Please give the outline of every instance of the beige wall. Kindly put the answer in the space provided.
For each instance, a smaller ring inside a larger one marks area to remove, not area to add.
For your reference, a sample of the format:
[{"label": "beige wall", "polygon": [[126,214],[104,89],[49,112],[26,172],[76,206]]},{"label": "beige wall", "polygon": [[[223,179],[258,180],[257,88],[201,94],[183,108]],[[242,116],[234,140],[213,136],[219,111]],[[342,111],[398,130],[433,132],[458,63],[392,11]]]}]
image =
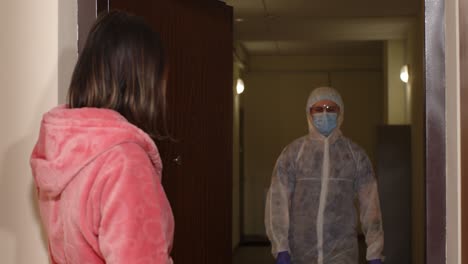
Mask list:
[{"label": "beige wall", "polygon": [[[233,109],[234,114],[233,119],[234,124],[233,125],[234,129],[233,134],[233,189],[232,210],[233,208],[232,217],[233,217],[232,224],[233,227],[232,232],[232,248],[235,249],[238,245],[240,241],[240,177],[239,170],[240,172],[239,161],[240,148],[239,141],[239,118],[240,100],[240,96],[236,92],[234,86],[233,96],[234,100]],[[237,77],[236,75],[233,76]]]},{"label": "beige wall", "polygon": [[233,100],[234,98],[233,107],[233,189],[232,210],[233,208],[232,217],[232,248],[235,249],[238,245],[240,241],[240,162],[240,139],[239,135],[240,131],[239,119],[240,109],[240,101],[241,95],[238,95],[236,91],[236,86],[237,80],[240,76],[241,71],[240,62],[234,58],[233,85]]},{"label": "beige wall", "polygon": [[407,85],[400,80],[400,71],[403,65],[407,64],[406,59],[406,40],[387,40],[384,50],[386,59],[385,60],[386,79],[387,85],[386,84],[387,91],[386,96],[387,114],[386,120],[388,125],[396,125],[409,124],[410,121],[408,107],[408,103]]},{"label": "beige wall", "polygon": [[452,1],[445,1],[446,35],[446,112],[446,118],[447,154],[446,158],[447,164],[446,192],[447,224],[447,263],[460,264],[461,263],[461,205],[460,180],[461,176],[460,161],[460,93],[459,42],[459,24],[458,26],[459,17],[458,0]]},{"label": "beige wall", "polygon": [[342,129],[344,134],[363,146],[373,160],[374,156],[376,137],[376,126],[383,123],[383,86],[381,63],[380,57],[251,57],[249,66],[250,70],[245,79],[247,88],[244,94],[243,106],[245,111],[245,205],[245,225],[244,232],[248,235],[265,235],[263,222],[265,195],[270,182],[272,170],[275,162],[282,149],[293,140],[307,133],[307,125],[305,107],[307,98],[311,90],[315,87],[328,85],[329,77],[332,86],[338,89],[342,95],[345,105],[345,119]]},{"label": "beige wall", "polygon": [[425,102],[424,79],[423,67],[424,49],[424,18],[422,14],[415,22],[408,34],[406,46],[410,75],[408,86],[410,93],[411,120],[412,162],[412,251],[412,263],[419,264],[425,263],[425,204]]},{"label": "beige wall", "polygon": [[[386,107],[385,111],[386,123],[390,125],[401,124],[411,124],[412,172],[412,178],[411,182],[412,188],[412,238],[411,242],[412,248],[412,263],[424,263],[425,257],[425,129],[425,105],[424,81],[423,68],[423,42],[424,18],[421,16],[414,20],[413,24],[409,29],[406,39],[386,41],[386,46],[384,50],[384,59],[386,94],[384,95]],[[408,84],[404,84],[399,77],[400,67],[405,64],[408,64],[410,77]]]},{"label": "beige wall", "polygon": [[2,35],[0,43],[0,83],[2,87],[2,96],[0,96],[0,118],[2,125],[0,132],[0,207],[2,211],[0,215],[0,263],[5,264],[35,264],[48,263],[46,247],[44,243],[35,202],[35,196],[28,158],[37,137],[41,114],[64,99],[66,88],[76,59],[77,13],[76,1],[62,1],[58,0],[40,1],[14,0],[16,1],[2,1],[0,9],[0,31]]},{"label": "beige wall", "polygon": [[248,69],[249,61],[249,56],[240,44],[236,42],[234,45],[234,50],[233,59],[234,63],[233,68],[233,142],[233,190],[232,209],[233,207],[232,216],[232,250],[236,249],[241,241],[241,232],[240,228],[241,220],[241,208],[240,204],[241,196],[241,188],[240,184],[241,170],[241,141],[240,135],[241,131],[240,122],[240,118],[243,102],[243,94],[237,94],[236,86],[237,86],[237,78],[243,78],[243,73]]},{"label": "beige wall", "polygon": [[[423,30],[424,22],[423,17],[418,17],[409,29],[406,39],[402,40],[394,40],[386,41],[386,45],[384,51],[384,62],[386,85],[386,94],[384,95],[386,107],[386,123],[390,125],[407,124],[411,124],[412,158],[412,258],[412,263],[424,263],[425,255],[425,129],[425,113],[425,101],[423,68]],[[408,63],[410,78],[408,84],[404,84],[399,77],[401,66]]]}]

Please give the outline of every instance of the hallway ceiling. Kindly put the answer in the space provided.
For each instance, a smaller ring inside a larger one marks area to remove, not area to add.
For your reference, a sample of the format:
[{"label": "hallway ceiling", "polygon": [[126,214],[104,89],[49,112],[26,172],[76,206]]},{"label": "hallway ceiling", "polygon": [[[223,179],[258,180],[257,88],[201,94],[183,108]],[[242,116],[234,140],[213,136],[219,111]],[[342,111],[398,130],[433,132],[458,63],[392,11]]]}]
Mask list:
[{"label": "hallway ceiling", "polygon": [[420,12],[422,1],[416,0],[335,0],[224,0],[227,4],[234,7],[235,29],[235,37],[250,55],[376,55],[381,53],[383,40],[405,38],[409,28],[415,21]]}]

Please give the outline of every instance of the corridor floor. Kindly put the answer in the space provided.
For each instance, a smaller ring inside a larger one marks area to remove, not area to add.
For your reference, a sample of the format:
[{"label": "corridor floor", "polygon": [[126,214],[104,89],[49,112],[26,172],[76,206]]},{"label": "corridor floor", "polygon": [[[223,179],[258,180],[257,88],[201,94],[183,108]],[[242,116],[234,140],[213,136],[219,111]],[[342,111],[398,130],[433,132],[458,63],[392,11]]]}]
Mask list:
[{"label": "corridor floor", "polygon": [[234,257],[233,264],[274,264],[274,260],[271,254],[271,248],[266,246],[244,246],[238,248],[234,253]]}]

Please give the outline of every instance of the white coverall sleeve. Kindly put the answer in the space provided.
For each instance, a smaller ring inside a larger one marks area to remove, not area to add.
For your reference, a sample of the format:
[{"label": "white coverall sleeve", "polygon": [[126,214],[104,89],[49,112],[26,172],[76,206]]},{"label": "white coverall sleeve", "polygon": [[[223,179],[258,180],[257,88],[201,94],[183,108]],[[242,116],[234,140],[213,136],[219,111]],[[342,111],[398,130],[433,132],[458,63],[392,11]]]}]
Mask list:
[{"label": "white coverall sleeve", "polygon": [[377,183],[371,163],[369,159],[365,153],[362,153],[358,161],[357,187],[360,213],[360,219],[363,233],[364,233],[367,246],[366,260],[380,259],[384,258],[382,254],[384,245],[384,234],[381,214],[379,197]]},{"label": "white coverall sleeve", "polygon": [[267,196],[265,210],[265,221],[266,233],[272,244],[272,253],[275,258],[279,252],[287,251],[290,252],[288,237],[289,229],[289,215],[291,194],[294,188],[294,177],[293,161],[284,149],[276,163],[273,173],[270,187]]}]

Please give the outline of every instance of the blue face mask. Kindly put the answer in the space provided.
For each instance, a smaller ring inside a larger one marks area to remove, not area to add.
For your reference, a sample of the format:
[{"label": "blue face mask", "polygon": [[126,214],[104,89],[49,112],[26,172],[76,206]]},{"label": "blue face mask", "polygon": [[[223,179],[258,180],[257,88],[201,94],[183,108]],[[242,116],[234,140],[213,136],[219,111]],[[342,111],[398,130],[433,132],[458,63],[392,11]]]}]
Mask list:
[{"label": "blue face mask", "polygon": [[314,125],[321,134],[327,137],[328,137],[337,126],[337,117],[338,117],[337,113],[333,113],[323,112],[321,113],[317,113],[313,114],[313,123]]}]

